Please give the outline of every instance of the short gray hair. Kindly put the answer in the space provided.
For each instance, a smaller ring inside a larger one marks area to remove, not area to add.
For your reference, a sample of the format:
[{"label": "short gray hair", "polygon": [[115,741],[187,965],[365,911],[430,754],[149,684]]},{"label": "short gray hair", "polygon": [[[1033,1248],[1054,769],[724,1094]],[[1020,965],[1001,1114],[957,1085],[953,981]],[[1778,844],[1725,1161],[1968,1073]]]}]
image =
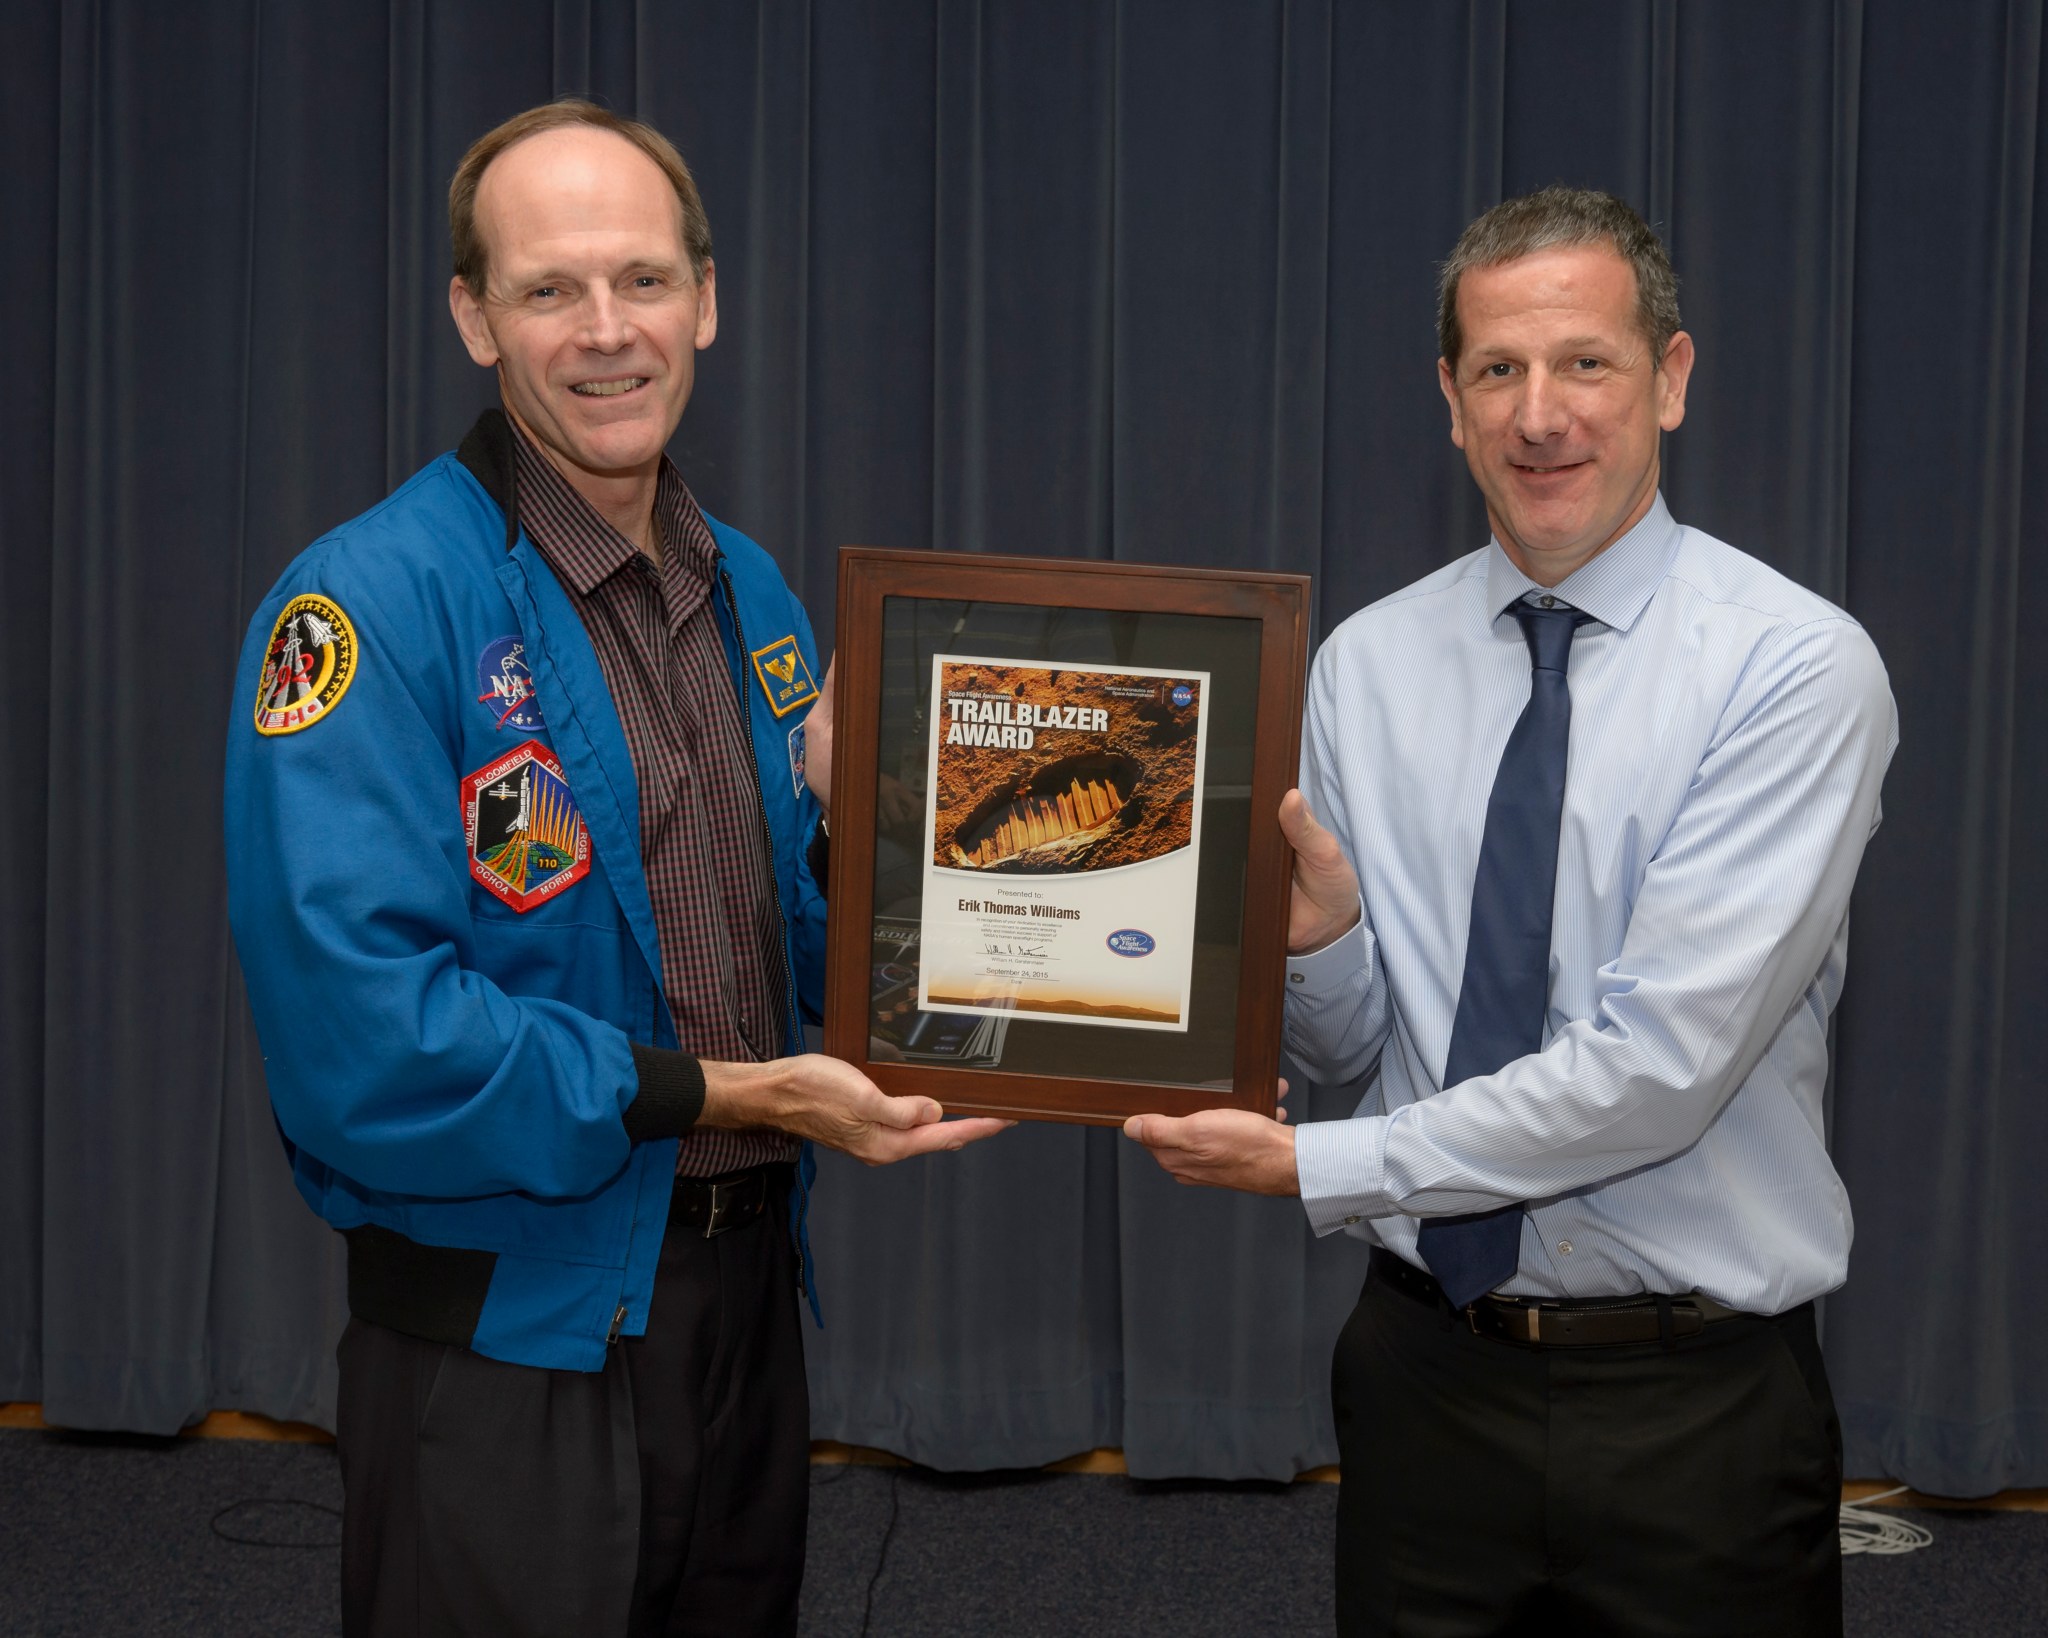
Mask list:
[{"label": "short gray hair", "polygon": [[1636,285],[1636,324],[1649,344],[1653,369],[1659,368],[1672,337],[1680,327],[1676,276],[1664,246],[1642,217],[1626,202],[1607,192],[1553,186],[1497,204],[1468,225],[1440,269],[1438,294],[1438,328],[1441,355],[1455,372],[1464,343],[1456,309],[1460,278],[1468,269],[1498,266],[1542,250],[1606,243],[1633,269]]}]

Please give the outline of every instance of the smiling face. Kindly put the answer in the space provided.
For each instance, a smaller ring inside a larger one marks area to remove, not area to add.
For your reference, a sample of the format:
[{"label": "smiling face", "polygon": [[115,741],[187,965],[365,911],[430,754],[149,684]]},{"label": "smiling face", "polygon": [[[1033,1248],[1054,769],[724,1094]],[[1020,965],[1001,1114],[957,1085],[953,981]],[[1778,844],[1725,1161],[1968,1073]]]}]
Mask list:
[{"label": "smiling face", "polygon": [[711,343],[717,328],[712,265],[694,276],[683,238],[679,202],[662,170],[628,140],[589,126],[567,126],[528,137],[504,151],[486,168],[476,194],[476,223],[489,249],[488,287],[479,297],[458,278],[450,284],[450,306],[471,358],[497,368],[505,408],[571,482],[587,494],[649,484],[693,389],[695,352]]},{"label": "smiling face", "polygon": [[1486,500],[1490,524],[1510,559],[1534,582],[1552,587],[1627,531],[1650,508],[1659,480],[1659,435],[1680,425],[1694,350],[1689,335],[1677,332],[1656,369],[1637,321],[1635,273],[1608,245],[1546,249],[1499,265],[1469,269],[1459,280],[1456,300],[1463,347],[1456,367],[1439,360],[1440,384],[1451,409],[1452,434]]}]

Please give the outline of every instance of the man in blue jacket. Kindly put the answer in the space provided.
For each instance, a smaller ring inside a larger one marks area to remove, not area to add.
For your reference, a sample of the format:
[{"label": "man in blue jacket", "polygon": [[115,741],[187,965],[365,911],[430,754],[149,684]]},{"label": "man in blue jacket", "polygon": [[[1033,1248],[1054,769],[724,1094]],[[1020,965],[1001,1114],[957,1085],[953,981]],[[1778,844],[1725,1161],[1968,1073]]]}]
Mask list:
[{"label": "man in blue jacket", "polygon": [[659,133],[581,102],[532,109],[478,140],[451,184],[452,311],[472,359],[496,370],[501,398],[460,447],[298,557],[257,612],[241,660],[226,787],[231,913],[278,1116],[302,1195],[348,1238],[351,1322],[340,1347],[345,1629],[353,1634],[794,1632],[807,1504],[808,1419],[799,1335],[808,1139],[878,1162],[964,1144],[1004,1123],[947,1121],[931,1099],[887,1097],[847,1064],[801,1053],[801,1026],[821,997],[823,905],[805,860],[819,813],[804,776],[803,713],[817,699],[818,662],[805,613],[761,548],[701,511],[664,455],[717,322],[709,232],[687,167]]}]

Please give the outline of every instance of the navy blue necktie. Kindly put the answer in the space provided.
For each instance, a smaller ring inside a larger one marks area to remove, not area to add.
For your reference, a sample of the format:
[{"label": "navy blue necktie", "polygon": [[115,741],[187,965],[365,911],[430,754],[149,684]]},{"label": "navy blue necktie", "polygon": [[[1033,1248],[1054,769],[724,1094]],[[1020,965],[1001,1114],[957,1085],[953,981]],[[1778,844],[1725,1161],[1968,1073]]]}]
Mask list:
[{"label": "navy blue necktie", "polygon": [[[1489,799],[1473,892],[1463,981],[1443,1078],[1446,1089],[1539,1050],[1548,998],[1548,974],[1559,828],[1565,786],[1571,707],[1566,671],[1575,628],[1590,617],[1562,605],[1546,608],[1519,601],[1513,608],[1532,656],[1531,697],[1506,742]],[[1515,1204],[1476,1214],[1425,1219],[1419,1233],[1418,1252],[1454,1306],[1462,1308],[1511,1278],[1518,1269],[1523,1207]]]}]

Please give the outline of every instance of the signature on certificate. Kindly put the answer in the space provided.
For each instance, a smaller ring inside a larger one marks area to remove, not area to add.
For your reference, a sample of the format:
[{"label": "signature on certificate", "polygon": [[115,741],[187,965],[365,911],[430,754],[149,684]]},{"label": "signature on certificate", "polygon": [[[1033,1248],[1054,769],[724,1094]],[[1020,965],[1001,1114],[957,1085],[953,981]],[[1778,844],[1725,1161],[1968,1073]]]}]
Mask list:
[{"label": "signature on certificate", "polygon": [[1049,955],[1044,945],[986,942],[983,947],[983,954],[989,956],[1045,960],[1058,959]]}]

